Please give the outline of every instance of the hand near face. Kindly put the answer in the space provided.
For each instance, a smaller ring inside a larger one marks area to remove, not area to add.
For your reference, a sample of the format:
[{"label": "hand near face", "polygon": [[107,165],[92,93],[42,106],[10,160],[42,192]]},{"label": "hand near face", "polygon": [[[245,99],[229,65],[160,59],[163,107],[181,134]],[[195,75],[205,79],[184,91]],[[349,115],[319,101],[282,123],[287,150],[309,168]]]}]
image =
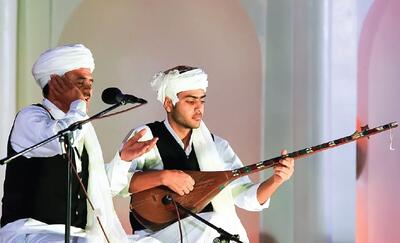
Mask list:
[{"label": "hand near face", "polygon": [[137,158],[145,153],[149,151],[155,146],[158,139],[159,138],[153,138],[149,140],[145,141],[139,141],[144,135],[146,133],[146,129],[142,129],[126,142],[125,142],[121,151],[120,152],[120,156],[122,160],[126,161],[130,161]]},{"label": "hand near face", "polygon": [[[282,183],[290,179],[290,178],[293,174],[294,170],[294,159],[289,157],[279,161],[279,164],[274,167],[274,173],[273,178],[274,182],[281,184]],[[288,151],[284,150],[281,153],[281,155],[286,155]]]},{"label": "hand near face", "polygon": [[66,113],[69,111],[70,105],[73,101],[80,99],[86,102],[86,109],[88,110],[90,103],[93,91],[93,84],[94,80],[90,69],[86,68],[80,68],[65,73],[63,76],[56,75],[52,75],[48,85],[49,85],[49,92],[47,98],[57,106],[61,110]]},{"label": "hand near face", "polygon": [[67,78],[63,76],[63,77],[56,75],[52,75],[50,80],[48,84],[49,86],[49,93],[47,98],[53,103],[60,109],[66,113],[69,109],[71,102],[80,99],[85,100],[84,96],[80,89],[76,86]]}]

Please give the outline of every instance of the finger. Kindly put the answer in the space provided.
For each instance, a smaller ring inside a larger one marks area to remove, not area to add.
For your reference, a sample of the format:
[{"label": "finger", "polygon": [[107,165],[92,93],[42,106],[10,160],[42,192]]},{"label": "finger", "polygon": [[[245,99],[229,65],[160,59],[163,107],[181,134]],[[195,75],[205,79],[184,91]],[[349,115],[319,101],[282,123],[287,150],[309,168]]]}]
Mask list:
[{"label": "finger", "polygon": [[193,186],[195,185],[195,180],[189,175],[185,173],[188,177],[187,178],[187,184]]},{"label": "finger", "polygon": [[49,83],[49,91],[50,89],[52,93],[61,94],[62,92],[62,88],[59,83],[59,82],[56,77],[55,75],[52,75],[50,80]]},{"label": "finger", "polygon": [[275,170],[275,174],[283,173],[284,174],[289,174],[290,172],[291,171],[286,168],[278,168]]},{"label": "finger", "polygon": [[154,138],[150,140],[143,142],[145,145],[145,152],[147,152],[151,150],[156,144],[158,140],[157,136],[156,138]]},{"label": "finger", "polygon": [[288,159],[283,159],[285,160],[281,160],[279,161],[280,165],[281,165],[285,167],[291,167],[293,166],[293,162],[292,161]]},{"label": "finger", "polygon": [[133,136],[128,142],[134,143],[136,142],[143,137],[146,132],[146,128],[144,128],[142,129]]},{"label": "finger", "polygon": [[278,167],[280,168],[276,168],[274,171],[274,175],[275,174],[283,173],[289,175],[292,173],[292,170],[285,167]]},{"label": "finger", "polygon": [[183,190],[184,194],[189,194],[190,192],[191,191],[187,188],[186,188]]},{"label": "finger", "polygon": [[59,76],[59,79],[63,81],[63,85],[65,88],[72,89],[75,87],[77,87],[67,76],[63,75],[64,76]]},{"label": "finger", "polygon": [[156,144],[159,139],[158,137],[154,137],[153,139],[149,140],[149,147],[153,148]]},{"label": "finger", "polygon": [[287,150],[283,149],[285,150],[281,150],[281,155],[286,155],[287,154]]},{"label": "finger", "polygon": [[58,75],[54,75],[54,78],[57,84],[58,88],[62,90],[63,91],[68,90],[74,87],[69,85],[70,81],[65,79]]},{"label": "finger", "polygon": [[284,170],[277,170],[273,173],[276,175],[284,179],[285,179],[289,178],[291,174],[290,171]]},{"label": "finger", "polygon": [[181,196],[185,195],[184,194],[184,193],[183,189],[175,187],[171,187],[170,185],[170,189]]}]

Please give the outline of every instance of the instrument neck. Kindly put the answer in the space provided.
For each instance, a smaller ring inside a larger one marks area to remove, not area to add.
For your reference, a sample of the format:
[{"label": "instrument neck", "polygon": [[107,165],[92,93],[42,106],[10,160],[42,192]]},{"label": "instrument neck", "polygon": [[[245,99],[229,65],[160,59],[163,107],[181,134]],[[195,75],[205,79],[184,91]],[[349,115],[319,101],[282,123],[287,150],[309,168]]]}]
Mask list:
[{"label": "instrument neck", "polygon": [[354,141],[374,135],[398,126],[397,122],[393,122],[385,125],[369,129],[368,126],[362,128],[361,131],[357,131],[350,135],[345,137],[334,140],[318,145],[300,150],[284,155],[279,156],[271,159],[266,160],[247,166],[242,167],[231,171],[232,175],[235,179],[239,177],[245,176],[254,173],[276,166],[279,162],[281,160],[289,157],[295,159],[304,158],[316,153],[329,149],[343,145]]}]

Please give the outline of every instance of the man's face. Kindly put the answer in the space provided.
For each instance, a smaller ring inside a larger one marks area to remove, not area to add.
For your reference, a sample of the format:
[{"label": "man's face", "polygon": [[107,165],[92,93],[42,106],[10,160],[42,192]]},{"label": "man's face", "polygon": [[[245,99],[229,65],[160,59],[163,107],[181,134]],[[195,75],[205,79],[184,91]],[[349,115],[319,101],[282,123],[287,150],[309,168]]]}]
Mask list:
[{"label": "man's face", "polygon": [[198,128],[202,119],[204,112],[204,105],[206,96],[204,90],[200,89],[196,89],[198,90],[194,90],[184,91],[177,94],[179,100],[174,107],[171,103],[171,108],[170,117],[176,125],[189,129]]},{"label": "man's face", "polygon": [[81,69],[76,69],[68,72],[63,75],[72,82],[82,93],[87,104],[87,107],[89,107],[91,99],[93,92],[93,84],[94,80],[91,72],[90,69],[86,68],[79,68]]}]

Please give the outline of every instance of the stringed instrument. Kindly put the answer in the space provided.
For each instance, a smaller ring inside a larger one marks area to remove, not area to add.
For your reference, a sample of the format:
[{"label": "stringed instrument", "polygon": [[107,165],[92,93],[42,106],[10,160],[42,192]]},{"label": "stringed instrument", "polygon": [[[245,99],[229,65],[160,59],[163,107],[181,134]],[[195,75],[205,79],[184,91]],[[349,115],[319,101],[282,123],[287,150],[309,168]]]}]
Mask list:
[{"label": "stringed instrument", "polygon": [[[174,204],[164,202],[168,196],[184,207],[195,213],[202,211],[211,200],[227,185],[238,178],[244,176],[270,168],[278,164],[280,160],[290,157],[296,159],[307,157],[313,154],[364,138],[399,126],[397,122],[392,122],[369,130],[368,126],[362,127],[360,131],[356,131],[351,135],[315,146],[307,148],[256,163],[254,164],[229,171],[212,171],[208,172],[198,171],[184,171],[194,179],[195,183],[193,191],[186,195],[180,196],[165,186],[160,186],[132,194],[130,208],[134,216],[143,226],[154,231],[159,230],[177,221],[178,217]],[[181,218],[187,216],[186,214],[181,214]]]}]

